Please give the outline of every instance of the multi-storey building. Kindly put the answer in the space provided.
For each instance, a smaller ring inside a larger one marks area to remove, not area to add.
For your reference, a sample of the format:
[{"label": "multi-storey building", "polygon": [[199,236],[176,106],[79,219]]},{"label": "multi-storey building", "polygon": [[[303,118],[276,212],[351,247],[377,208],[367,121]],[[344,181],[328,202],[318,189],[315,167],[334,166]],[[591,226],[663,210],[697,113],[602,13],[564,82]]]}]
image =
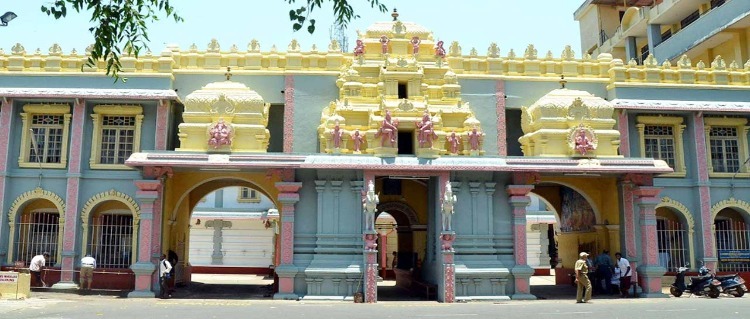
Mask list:
[{"label": "multi-storey building", "polygon": [[[628,63],[609,54],[577,56],[572,48],[539,54],[532,44],[522,53],[501,54],[498,45],[489,42],[486,53],[437,40],[426,27],[394,17],[393,21],[375,23],[360,35],[352,53],[343,53],[336,40],[327,47],[304,49],[293,39],[284,53],[275,47],[263,51],[257,41],[224,49],[214,39],[206,49],[169,47],[157,56],[122,57],[126,82],[114,82],[102,75],[103,65],[80,71],[87,54],[65,53],[55,44],[47,54],[29,53],[18,43],[9,54],[0,52],[0,195],[4,217],[0,226],[0,255],[5,268],[23,267],[30,256],[46,249],[55,253],[56,287],[75,286],[79,257],[93,252],[110,270],[129,274],[110,281],[131,290],[131,296],[153,296],[157,257],[172,250],[179,256],[182,281],[190,282],[190,247],[184,243],[197,223],[196,208],[207,194],[226,187],[245,187],[266,196],[279,211],[274,272],[278,279],[276,298],[349,298],[362,291],[366,301],[377,301],[377,275],[385,248],[375,219],[384,211],[396,222],[398,264],[394,272],[398,282],[433,288],[439,301],[535,298],[530,294],[527,240],[527,207],[532,199],[555,214],[561,232],[556,236],[560,283],[565,282],[579,251],[620,251],[633,262],[643,297],[661,297],[661,278],[669,266],[702,260],[716,263],[725,244],[733,250],[747,249],[736,234],[750,207],[747,197],[747,119],[742,112],[750,92],[750,70],[727,68],[720,58],[709,68],[682,60],[677,66]],[[719,261],[719,266],[747,267],[748,263]],[[713,220],[720,222],[713,242]]]}]

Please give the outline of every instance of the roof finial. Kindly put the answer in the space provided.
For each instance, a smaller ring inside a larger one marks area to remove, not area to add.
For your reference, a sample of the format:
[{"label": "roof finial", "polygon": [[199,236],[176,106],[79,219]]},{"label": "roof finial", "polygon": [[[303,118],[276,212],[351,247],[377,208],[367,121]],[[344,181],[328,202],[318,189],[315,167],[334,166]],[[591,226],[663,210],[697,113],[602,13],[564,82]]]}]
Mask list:
[{"label": "roof finial", "polygon": [[559,82],[561,86],[562,89],[565,89],[566,87],[567,80],[566,82],[564,75],[561,75],[560,81]]},{"label": "roof finial", "polygon": [[391,15],[393,17],[393,21],[397,21],[398,19],[399,14],[397,13],[397,9],[395,8],[394,7],[393,12]]},{"label": "roof finial", "polygon": [[226,80],[229,81],[230,81],[231,77],[232,77],[231,68],[232,67],[227,67],[227,71],[224,75],[226,76]]}]

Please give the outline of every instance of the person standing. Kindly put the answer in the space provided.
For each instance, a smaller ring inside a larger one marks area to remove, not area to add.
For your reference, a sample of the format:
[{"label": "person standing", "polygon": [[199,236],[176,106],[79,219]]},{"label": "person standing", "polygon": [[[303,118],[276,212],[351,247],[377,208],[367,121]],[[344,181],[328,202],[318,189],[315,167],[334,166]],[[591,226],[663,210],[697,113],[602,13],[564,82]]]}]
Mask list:
[{"label": "person standing", "polygon": [[[605,249],[601,254],[596,257],[594,261],[594,265],[596,269],[596,279],[594,282],[595,290],[599,290],[603,293],[609,294],[612,293],[611,281],[612,273],[613,262],[609,254],[609,251]],[[602,287],[602,281],[604,281],[604,285]]]},{"label": "person standing", "polygon": [[621,275],[620,282],[620,293],[622,298],[627,298],[629,295],[628,291],[629,291],[632,275],[630,264],[628,260],[622,257],[621,253],[618,252],[615,254],[617,262],[617,266],[620,270]]},{"label": "person standing", "polygon": [[43,281],[41,272],[45,267],[46,261],[50,256],[48,252],[44,252],[40,255],[37,255],[33,257],[30,263],[29,270],[37,280],[37,283],[41,283],[42,287],[46,288],[47,284]]},{"label": "person standing", "polygon": [[170,271],[172,270],[172,266],[168,260],[166,255],[162,253],[159,267],[160,287],[160,293],[159,298],[164,299],[171,298],[171,295],[169,291],[168,282],[170,278]]},{"label": "person standing", "polygon": [[93,272],[96,267],[96,260],[90,255],[92,254],[88,254],[81,259],[80,282],[80,288],[83,289],[85,284],[85,289],[90,290],[92,285],[93,279]]},{"label": "person standing", "polygon": [[[590,255],[584,251],[579,254],[579,258],[574,265],[577,287],[577,293],[576,297],[577,303],[584,303],[589,302],[591,298],[591,294],[592,286],[589,280],[588,275],[589,267],[587,263],[587,257]],[[584,293],[585,288],[585,298],[582,298]]]}]

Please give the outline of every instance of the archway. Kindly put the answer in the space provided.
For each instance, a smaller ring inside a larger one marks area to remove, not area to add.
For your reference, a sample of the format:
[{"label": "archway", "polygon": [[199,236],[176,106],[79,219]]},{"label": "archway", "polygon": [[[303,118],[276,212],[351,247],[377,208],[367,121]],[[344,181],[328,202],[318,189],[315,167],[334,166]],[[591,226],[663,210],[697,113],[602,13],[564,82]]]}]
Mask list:
[{"label": "archway", "polygon": [[719,261],[717,271],[736,272],[745,272],[750,271],[750,262],[745,254],[750,248],[750,203],[732,198],[731,199],[719,202],[712,207],[712,214],[714,222],[714,231],[715,247]]},{"label": "archway", "polygon": [[657,228],[657,235],[659,258],[659,262],[661,266],[666,268],[668,272],[675,272],[678,268],[689,264],[692,265],[694,260],[693,236],[694,230],[694,220],[691,213],[686,206],[679,202],[668,197],[663,197],[661,203],[656,206]]},{"label": "archway", "polygon": [[176,289],[177,297],[184,293],[203,298],[222,298],[247,299],[271,297],[274,291],[273,268],[278,264],[276,254],[278,243],[276,239],[278,214],[268,212],[277,212],[277,191],[273,185],[280,180],[279,176],[257,172],[251,173],[183,172],[175,174],[167,184],[163,230],[163,251],[175,265],[175,283],[176,287],[187,286],[187,289]]}]

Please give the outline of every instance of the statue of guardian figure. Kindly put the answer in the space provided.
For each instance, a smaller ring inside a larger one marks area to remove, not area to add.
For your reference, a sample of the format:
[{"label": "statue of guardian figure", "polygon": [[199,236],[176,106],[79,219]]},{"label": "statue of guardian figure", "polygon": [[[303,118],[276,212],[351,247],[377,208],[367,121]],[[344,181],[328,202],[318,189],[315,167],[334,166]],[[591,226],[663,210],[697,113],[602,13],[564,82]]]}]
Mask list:
[{"label": "statue of guardian figure", "polygon": [[452,193],[452,187],[450,181],[446,181],[445,190],[444,195],[442,201],[442,225],[443,231],[452,231],[451,222],[452,224],[452,216],[454,212],[454,205],[457,200],[456,196]]},{"label": "statue of guardian figure", "polygon": [[374,182],[370,179],[368,186],[368,190],[364,199],[363,200],[363,208],[365,215],[365,219],[366,223],[365,228],[368,232],[374,230],[376,208],[379,203],[379,196],[375,194],[375,189]]}]

